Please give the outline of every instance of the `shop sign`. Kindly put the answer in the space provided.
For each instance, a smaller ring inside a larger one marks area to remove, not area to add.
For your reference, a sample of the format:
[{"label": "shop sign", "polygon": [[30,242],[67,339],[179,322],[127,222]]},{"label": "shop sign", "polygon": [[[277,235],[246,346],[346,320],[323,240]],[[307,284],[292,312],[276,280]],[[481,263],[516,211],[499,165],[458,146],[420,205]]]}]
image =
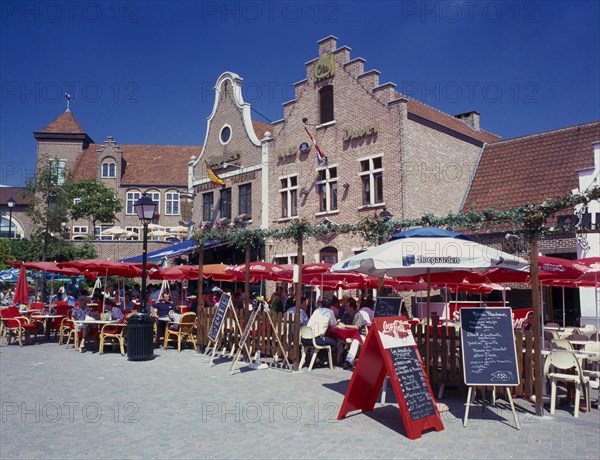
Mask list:
[{"label": "shop sign", "polygon": [[343,142],[359,139],[365,137],[371,136],[378,133],[379,126],[377,121],[356,129],[346,128],[343,129]]},{"label": "shop sign", "polygon": [[330,54],[325,56],[321,56],[317,61],[314,66],[314,73],[315,81],[319,81],[333,77],[335,74],[335,58],[333,54]]}]

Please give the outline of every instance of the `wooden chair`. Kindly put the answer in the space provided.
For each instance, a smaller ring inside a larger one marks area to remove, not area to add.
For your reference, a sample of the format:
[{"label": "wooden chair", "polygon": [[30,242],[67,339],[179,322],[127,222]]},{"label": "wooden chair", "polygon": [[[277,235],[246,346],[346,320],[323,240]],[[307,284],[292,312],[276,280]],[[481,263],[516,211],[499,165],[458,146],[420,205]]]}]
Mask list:
[{"label": "wooden chair", "polygon": [[[307,350],[312,350],[312,355],[308,370],[311,371],[317,358],[318,351],[323,350],[327,350],[328,354],[328,361],[330,369],[333,369],[333,363],[331,346],[327,345],[320,345],[316,344],[314,333],[311,327],[306,326],[302,326],[300,332],[302,346],[301,347],[301,357],[299,367],[301,370],[306,360]],[[311,343],[308,345],[304,344],[307,340]]]},{"label": "wooden chair", "polygon": [[68,345],[68,341],[70,337],[71,332],[74,328],[74,325],[71,319],[71,313],[72,309],[67,310],[67,316],[61,320],[61,323],[59,329],[59,345],[62,345],[63,341],[63,338],[67,337],[67,347]]},{"label": "wooden chair", "polygon": [[181,315],[179,322],[167,323],[165,330],[164,341],[164,349],[167,349],[168,343],[171,336],[177,336],[178,352],[181,352],[181,343],[192,343],[195,349],[196,347],[196,339],[193,332],[196,320],[196,314],[192,312],[188,312]]},{"label": "wooden chair", "polygon": [[[552,350],[545,361],[544,374],[551,380],[551,414],[555,413],[557,390],[557,382],[561,381],[575,384],[575,401],[574,418],[579,416],[580,395],[582,386],[585,393],[586,405],[588,412],[590,408],[590,380],[588,376],[584,376],[581,367],[580,363],[573,353],[567,350]],[[552,365],[559,370],[564,370],[575,369],[575,374],[556,372],[549,372]]]},{"label": "wooden chair", "polygon": [[120,323],[114,324],[105,324],[102,328],[100,332],[99,341],[99,354],[103,354],[104,350],[104,346],[105,340],[110,339],[112,340],[114,345],[114,340],[118,341],[120,347],[121,355],[125,356],[125,333],[127,325],[126,319],[134,313],[130,313],[122,318]]},{"label": "wooden chair", "polygon": [[29,344],[30,335],[33,332],[36,339],[39,326],[36,322],[32,322],[27,318],[21,315],[17,307],[7,307],[9,308],[0,309],[0,322],[3,342],[10,344],[12,336],[16,336],[20,346],[22,347],[22,338],[25,337],[26,343]]}]

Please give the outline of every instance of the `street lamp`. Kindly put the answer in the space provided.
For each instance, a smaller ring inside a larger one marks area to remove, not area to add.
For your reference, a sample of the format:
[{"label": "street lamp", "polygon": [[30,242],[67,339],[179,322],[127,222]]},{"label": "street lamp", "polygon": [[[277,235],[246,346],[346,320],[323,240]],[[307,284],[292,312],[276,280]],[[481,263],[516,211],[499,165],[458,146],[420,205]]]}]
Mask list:
[{"label": "street lamp", "polygon": [[143,225],[143,242],[142,265],[142,276],[141,299],[140,312],[146,312],[146,276],[147,254],[148,224],[154,219],[155,205],[153,200],[144,193],[143,193],[140,199],[135,203],[134,207],[137,215]]},{"label": "street lamp", "polygon": [[12,215],[13,209],[16,203],[14,199],[12,197],[8,200],[7,204],[9,208],[9,238],[12,238]]}]

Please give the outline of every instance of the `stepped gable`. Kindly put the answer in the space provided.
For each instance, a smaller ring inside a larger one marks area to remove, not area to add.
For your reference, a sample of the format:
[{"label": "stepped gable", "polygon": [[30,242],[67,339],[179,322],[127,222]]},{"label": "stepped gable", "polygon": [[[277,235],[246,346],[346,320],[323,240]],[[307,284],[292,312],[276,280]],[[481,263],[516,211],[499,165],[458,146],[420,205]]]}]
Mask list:
[{"label": "stepped gable", "polygon": [[579,188],[577,169],[593,167],[593,142],[600,140],[600,120],[589,123],[497,142],[485,146],[476,172],[463,206],[463,211],[493,209],[501,210],[528,204],[542,203],[544,199],[568,196],[573,189]]}]

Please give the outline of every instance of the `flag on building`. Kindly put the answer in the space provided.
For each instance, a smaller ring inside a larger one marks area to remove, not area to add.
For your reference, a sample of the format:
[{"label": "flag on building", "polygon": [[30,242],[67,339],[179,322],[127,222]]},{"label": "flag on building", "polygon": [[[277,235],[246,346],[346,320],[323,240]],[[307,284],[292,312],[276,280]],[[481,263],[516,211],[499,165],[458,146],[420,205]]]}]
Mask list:
[{"label": "flag on building", "polygon": [[316,141],[312,136],[306,127],[305,128],[305,129],[316,150],[317,160],[318,166],[322,166],[326,164],[327,163],[327,159],[326,155],[322,152],[318,145]]},{"label": "flag on building", "polygon": [[211,183],[218,186],[225,186],[225,181],[218,176],[210,166],[207,161],[206,163],[205,161],[207,170]]}]

